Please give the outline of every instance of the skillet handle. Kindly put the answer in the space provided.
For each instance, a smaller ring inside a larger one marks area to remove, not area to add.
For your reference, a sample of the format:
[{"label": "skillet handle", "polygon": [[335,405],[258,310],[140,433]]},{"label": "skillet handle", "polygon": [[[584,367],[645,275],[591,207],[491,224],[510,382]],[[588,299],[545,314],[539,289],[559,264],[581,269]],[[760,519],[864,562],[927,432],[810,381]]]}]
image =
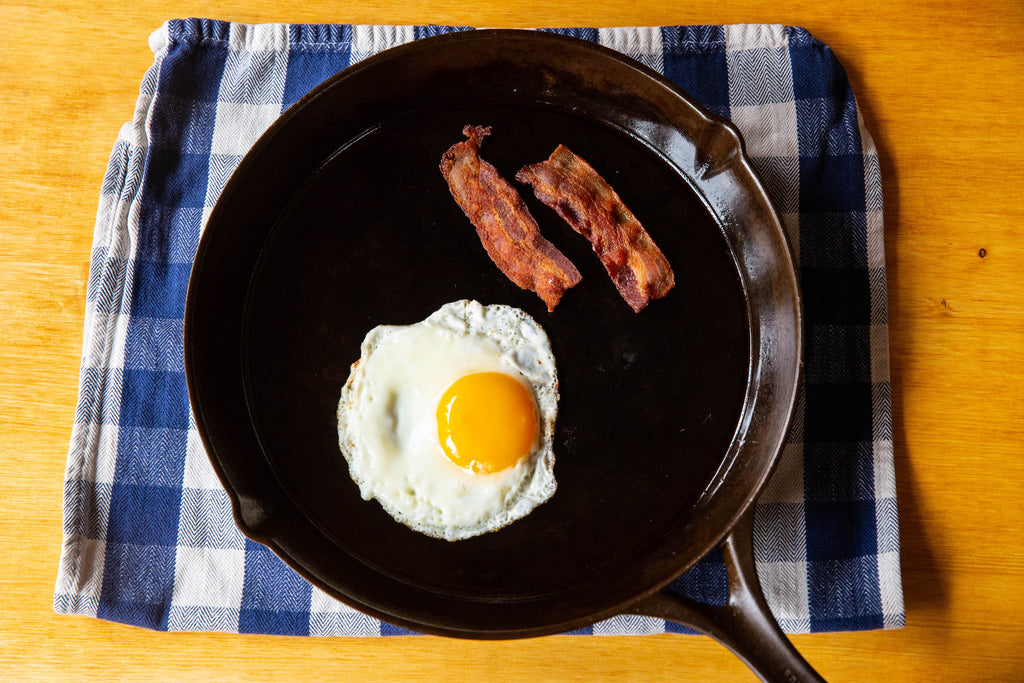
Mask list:
[{"label": "skillet handle", "polygon": [[697,630],[715,639],[741,658],[761,680],[770,683],[825,682],[792,645],[775,620],[765,600],[758,581],[753,551],[753,522],[755,506],[751,505],[721,545],[729,580],[729,603],[723,606],[710,606],[664,591],[655,592],[634,605],[627,612],[670,620]]}]

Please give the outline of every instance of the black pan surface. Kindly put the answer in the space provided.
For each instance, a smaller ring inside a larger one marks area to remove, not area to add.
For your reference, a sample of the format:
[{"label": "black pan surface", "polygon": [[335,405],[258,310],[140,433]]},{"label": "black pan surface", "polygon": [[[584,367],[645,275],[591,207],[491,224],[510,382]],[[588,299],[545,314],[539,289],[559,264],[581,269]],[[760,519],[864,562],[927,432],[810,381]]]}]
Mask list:
[{"label": "black pan surface", "polygon": [[[696,194],[648,149],[591,117],[511,103],[427,111],[386,124],[339,152],[304,187],[294,206],[279,218],[250,289],[249,330],[243,341],[250,412],[263,440],[264,452],[288,490],[322,531],[372,565],[405,582],[448,593],[484,598],[538,596],[629,564],[664,530],[690,509],[715,472],[732,439],[746,386],[749,338],[742,288],[723,235]],[[395,524],[378,504],[361,501],[338,449],[335,413],[340,392],[366,332],[375,325],[416,323],[447,302],[461,299],[515,305],[532,315],[549,333],[559,372],[560,396],[555,442],[558,494],[533,514],[499,532],[456,543],[433,539]],[[466,122],[491,124],[495,131],[483,154],[511,177],[520,166],[545,158],[561,141],[602,169],[658,242],[680,277],[671,293],[637,315],[621,299],[588,243],[539,202],[530,202],[543,230],[578,265],[584,278],[551,314],[537,296],[516,287],[489,260],[472,227],[450,196],[437,163]]]},{"label": "black pan surface", "polygon": [[[420,631],[480,637],[531,635],[566,630],[609,614],[688,568],[724,536],[763,483],[785,430],[792,387],[764,389],[765,305],[791,274],[774,264],[790,265],[775,215],[744,161],[737,135],[651,73],[601,48],[545,34],[497,30],[421,41],[361,63],[312,92],[269,130],[237,170],[212,215],[197,255],[186,314],[187,373],[198,426],[244,533],[268,545],[315,584],[367,613]],[[557,494],[529,516],[497,532],[455,543],[425,537],[393,521],[375,501],[362,501],[337,445],[336,403],[365,333],[378,324],[411,324],[458,298],[521,307],[546,329],[556,355],[561,395],[555,441]],[[584,277],[551,314],[534,294],[518,289],[491,263],[437,168],[441,156],[468,123],[494,126],[481,154],[510,179],[522,165],[545,159],[560,142],[590,161],[636,214],[671,262],[678,283],[669,295],[636,314],[623,302],[585,240],[521,188],[544,234],[576,264]],[[752,452],[748,441],[761,434],[766,444]],[[758,418],[757,409],[768,400],[770,418]]]}]

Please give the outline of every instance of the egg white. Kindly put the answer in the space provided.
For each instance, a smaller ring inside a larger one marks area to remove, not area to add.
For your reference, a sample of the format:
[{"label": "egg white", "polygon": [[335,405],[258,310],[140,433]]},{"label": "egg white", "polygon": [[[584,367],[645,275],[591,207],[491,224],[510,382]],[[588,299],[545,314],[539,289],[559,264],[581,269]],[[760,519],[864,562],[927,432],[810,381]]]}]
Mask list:
[{"label": "egg white", "polygon": [[[377,326],[363,340],[360,359],[353,364],[337,409],[340,448],[364,500],[376,499],[395,520],[423,534],[452,541],[494,531],[528,514],[555,493],[553,438],[558,399],[558,386],[555,361],[546,333],[527,313],[513,307],[463,300],[446,304],[423,321],[408,326]],[[538,433],[530,454],[515,465],[493,474],[477,473],[459,467],[446,457],[439,442],[436,411],[441,396],[460,377],[479,372],[501,372],[516,378],[528,387],[537,407]]]}]

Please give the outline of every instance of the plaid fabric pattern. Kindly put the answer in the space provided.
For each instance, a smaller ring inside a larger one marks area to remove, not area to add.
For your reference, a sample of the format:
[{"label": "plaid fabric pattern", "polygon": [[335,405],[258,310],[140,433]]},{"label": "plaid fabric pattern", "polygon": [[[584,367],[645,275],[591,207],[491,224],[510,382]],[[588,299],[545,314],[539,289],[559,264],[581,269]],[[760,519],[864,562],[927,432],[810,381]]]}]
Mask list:
[{"label": "plaid fabric pattern", "polygon": [[[462,29],[436,26],[246,25],[196,19],[169,21],[149,39],[156,59],[145,75],[133,120],[121,129],[103,181],[91,258],[79,398],[64,483],[64,539],[54,601],[56,610],[164,630],[206,630],[285,634],[378,636],[406,632],[355,612],[308,585],[267,549],[242,537],[233,523],[228,499],[212,471],[190,412],[183,369],[182,318],[191,263],[205,222],[227,179],[249,147],[281,112],[325,78],[376,52],[421,37]],[[558,30],[624,52],[668,76],[711,110],[734,121],[744,134],[749,153],[780,212],[799,262],[807,324],[806,371],[789,444],[757,510],[755,547],[759,573],[769,604],[788,632],[897,628],[903,625],[890,405],[881,189],[877,153],[860,119],[850,86],[832,51],[801,28],[744,25]],[[712,556],[675,582],[672,589],[716,605],[727,601],[727,585],[722,558]],[[587,634],[636,634],[682,630],[657,619],[623,616],[595,625]]]}]

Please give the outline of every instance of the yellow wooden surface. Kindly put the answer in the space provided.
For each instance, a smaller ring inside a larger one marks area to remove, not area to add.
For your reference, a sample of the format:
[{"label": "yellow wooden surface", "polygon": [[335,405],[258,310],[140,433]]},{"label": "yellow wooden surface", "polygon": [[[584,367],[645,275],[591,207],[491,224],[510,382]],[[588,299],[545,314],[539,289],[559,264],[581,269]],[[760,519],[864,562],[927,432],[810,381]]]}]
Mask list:
[{"label": "yellow wooden surface", "polygon": [[59,554],[61,481],[75,406],[89,249],[101,177],[119,126],[131,116],[141,77],[151,60],[146,38],[166,17],[205,16],[249,22],[453,23],[490,26],[615,25],[763,22],[803,25],[832,46],[851,76],[865,120],[879,147],[884,180],[897,475],[908,627],[900,631],[798,636],[793,641],[827,678],[846,681],[1024,680],[1024,304],[1024,235],[1021,121],[1024,117],[1024,9],[1020,2],[908,1],[820,3],[723,0],[674,3],[645,0],[535,0],[504,4],[431,0],[298,3],[279,0],[162,3],[150,1],[0,0],[0,552],[0,679],[226,680],[581,681],[751,680],[739,661],[705,638],[666,635],[634,638],[556,637],[518,642],[482,643],[429,638],[328,640],[207,634],[161,634],[86,618],[56,616],[50,607]]}]

